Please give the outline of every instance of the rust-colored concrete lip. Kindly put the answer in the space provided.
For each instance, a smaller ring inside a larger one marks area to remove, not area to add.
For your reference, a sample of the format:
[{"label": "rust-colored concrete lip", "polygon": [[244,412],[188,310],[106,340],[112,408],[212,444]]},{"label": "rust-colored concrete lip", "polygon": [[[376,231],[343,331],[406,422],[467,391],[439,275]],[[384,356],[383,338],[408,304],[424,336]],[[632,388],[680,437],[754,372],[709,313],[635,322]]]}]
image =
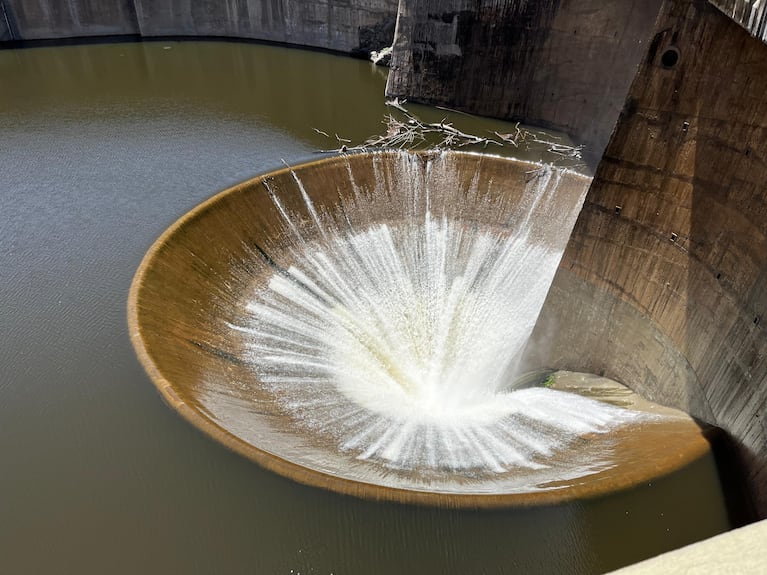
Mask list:
[{"label": "rust-colored concrete lip", "polygon": [[[257,177],[214,196],[178,220],[151,247],[136,273],[128,298],[128,321],[131,338],[139,359],[168,404],[198,428],[231,449],[270,470],[305,484],[364,498],[448,507],[492,508],[558,503],[624,489],[674,471],[709,453],[709,445],[698,426],[686,415],[647,404],[616,383],[580,374],[556,373],[551,387],[588,395],[655,414],[607,433],[588,433],[537,470],[518,472],[429,472],[395,469],[348,454],[326,435],[309,433],[258,378],[243,355],[241,339],[231,329],[244,300],[277,269],[290,265],[292,256],[284,247],[286,233],[281,210],[295,215],[298,230],[312,217],[301,194],[307,193],[319,213],[348,215],[349,197],[372,194],[384,184],[391,194],[380,207],[366,210],[359,225],[401,219],[406,210],[396,195],[397,179],[403,177],[402,162],[429,164],[428,175],[450,183],[450,193],[462,195],[468,188],[478,189],[504,203],[513,203],[541,165],[477,154],[377,152],[333,157]],[[445,215],[473,224],[502,225],[497,205],[454,206],[448,201]],[[581,193],[591,180],[581,175],[563,171],[560,194]],[[282,203],[276,207],[272,194],[279,194]]]}]

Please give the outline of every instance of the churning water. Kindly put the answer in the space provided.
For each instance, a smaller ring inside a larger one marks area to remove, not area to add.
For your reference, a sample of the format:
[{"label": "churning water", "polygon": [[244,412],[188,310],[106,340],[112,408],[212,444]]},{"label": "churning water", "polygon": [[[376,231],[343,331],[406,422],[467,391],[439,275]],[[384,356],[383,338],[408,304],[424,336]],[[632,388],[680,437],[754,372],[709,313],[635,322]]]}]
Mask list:
[{"label": "churning water", "polygon": [[[352,198],[334,212],[316,208],[296,173],[293,177],[305,208],[303,216],[288,211],[278,192],[265,184],[281,217],[290,266],[278,268],[243,301],[242,321],[228,324],[240,334],[245,358],[298,426],[336,441],[338,449],[359,459],[376,460],[390,468],[504,472],[514,468],[546,468],[546,459],[583,434],[601,432],[638,417],[635,413],[582,397],[543,388],[514,389],[519,363],[549,289],[585,194],[557,194],[562,172],[546,167],[532,171],[521,197],[509,202],[478,188],[476,176],[465,190],[457,189],[457,178],[432,178],[431,170],[450,175],[449,153],[425,160],[404,152],[397,157],[394,178],[380,177],[372,193],[358,189],[349,170]],[[477,205],[488,221],[460,219],[466,213],[477,213]],[[393,192],[387,180],[406,187]]]}]

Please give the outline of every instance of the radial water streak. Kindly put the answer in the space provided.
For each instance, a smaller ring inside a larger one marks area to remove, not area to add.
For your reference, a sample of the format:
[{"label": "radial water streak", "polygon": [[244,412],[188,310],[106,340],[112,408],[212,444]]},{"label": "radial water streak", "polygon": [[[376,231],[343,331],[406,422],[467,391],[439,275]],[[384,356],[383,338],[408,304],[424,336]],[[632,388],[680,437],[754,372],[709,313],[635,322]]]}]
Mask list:
[{"label": "radial water streak", "polygon": [[[466,180],[451,172],[449,155],[437,156],[425,161],[403,153],[397,160],[395,177],[380,165],[374,190],[359,190],[349,169],[353,197],[339,204],[336,213],[317,211],[299,178],[293,175],[308,216],[288,212],[273,190],[269,190],[284,221],[286,244],[282,259],[290,264],[276,269],[268,280],[254,287],[238,322],[229,324],[240,336],[245,358],[297,426],[336,442],[338,449],[361,459],[376,460],[391,468],[409,470],[459,470],[470,473],[504,472],[516,467],[537,468],[546,466],[546,458],[583,434],[602,432],[637,415],[587,398],[541,388],[513,389],[518,363],[533,330],[584,197],[557,194],[560,172],[546,167],[532,173],[522,196],[511,202],[504,199],[501,182],[479,190],[477,177]],[[389,190],[390,180],[407,189]]]}]

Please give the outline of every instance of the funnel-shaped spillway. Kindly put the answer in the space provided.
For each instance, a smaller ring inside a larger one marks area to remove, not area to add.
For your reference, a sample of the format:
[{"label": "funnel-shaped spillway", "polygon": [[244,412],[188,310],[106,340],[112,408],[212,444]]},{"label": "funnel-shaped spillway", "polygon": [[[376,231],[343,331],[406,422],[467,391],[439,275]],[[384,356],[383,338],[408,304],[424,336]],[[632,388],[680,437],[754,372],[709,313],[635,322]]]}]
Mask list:
[{"label": "funnel-shaped spillway", "polygon": [[[338,206],[315,207],[299,176],[293,173],[296,189],[285,190],[264,182],[282,220],[285,267],[275,263],[267,281],[257,281],[242,301],[242,320],[228,324],[236,332],[243,358],[297,425],[335,445],[337,449],[358,459],[376,460],[390,468],[425,473],[438,470],[502,473],[518,467],[543,468],[546,457],[566,448],[567,444],[585,433],[598,432],[630,417],[630,413],[601,403],[544,389],[512,390],[516,364],[533,329],[581,205],[585,187],[560,190],[564,174],[549,168],[531,168],[512,200],[503,181],[479,185],[479,170],[472,174],[467,187],[460,187],[455,158],[447,153],[426,159],[407,154],[373,158],[373,169],[379,173],[373,189],[360,189],[349,166],[350,194]],[[300,194],[308,216],[286,210],[280,197]],[[380,212],[372,221],[367,214]]]},{"label": "funnel-shaped spillway", "polygon": [[565,498],[583,490],[589,476],[598,484],[615,465],[613,430],[650,418],[585,397],[542,388],[515,389],[518,363],[540,311],[583,200],[590,179],[567,171],[477,154],[388,152],[339,157],[269,174],[220,194],[182,219],[160,239],[143,263],[132,288],[129,308],[133,338],[143,362],[168,399],[192,421],[232,447],[275,470],[299,480],[345,492],[416,501],[451,498],[450,504],[476,504],[556,493]]}]

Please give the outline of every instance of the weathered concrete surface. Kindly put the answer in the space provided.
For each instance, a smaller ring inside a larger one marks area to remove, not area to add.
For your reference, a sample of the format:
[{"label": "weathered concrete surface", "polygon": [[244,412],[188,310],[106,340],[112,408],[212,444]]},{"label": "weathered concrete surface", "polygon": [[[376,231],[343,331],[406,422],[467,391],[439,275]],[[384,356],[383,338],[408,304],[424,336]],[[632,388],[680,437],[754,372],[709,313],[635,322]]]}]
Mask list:
[{"label": "weathered concrete surface", "polygon": [[136,8],[142,36],[167,35],[208,35],[252,38],[326,48],[346,52],[378,50],[389,45],[393,37],[396,18],[397,0],[320,0],[316,1],[298,0],[206,0],[202,1],[178,0],[136,0]]},{"label": "weathered concrete surface", "polygon": [[663,5],[652,42],[649,46],[572,236],[537,331],[540,356],[562,368],[593,371],[617,379],[654,400],[676,406],[727,430],[736,440],[747,483],[759,514],[767,517],[767,333],[767,85],[767,50],[763,44],[704,0],[667,0]]},{"label": "weathered concrete surface", "polygon": [[17,38],[26,40],[86,36],[115,35],[124,35],[137,34],[139,30],[136,20],[133,0],[68,0],[64,1],[48,0],[4,0],[6,15],[15,21],[18,33]]},{"label": "weathered concrete surface", "polygon": [[[390,45],[393,40],[398,0],[92,0],[3,0],[0,6],[5,7],[5,14],[0,10],[0,40],[20,39],[24,40],[98,35],[189,36],[223,36],[275,41],[347,52],[370,52]],[[15,35],[6,22],[6,15],[8,20],[17,23]]]},{"label": "weathered concrete surface", "polygon": [[11,21],[12,14],[5,8],[5,0],[0,0],[0,42],[15,40],[15,22]]},{"label": "weathered concrete surface", "polygon": [[767,521],[763,521],[728,532],[613,572],[612,575],[708,575],[715,573],[734,575],[753,575],[764,572],[767,561],[767,548],[764,544],[767,539]]},{"label": "weathered concrete surface", "polygon": [[443,105],[489,116],[517,120],[565,131],[587,146],[587,154],[595,163],[607,143],[642,55],[646,49],[661,0],[627,0],[620,2],[607,2],[603,0],[547,0],[532,2],[525,0],[482,1],[458,0],[402,0],[387,90],[388,95],[406,97],[414,101]]},{"label": "weathered concrete surface", "polygon": [[763,41],[767,42],[767,4],[760,0],[709,0],[715,5],[721,9],[724,13],[742,25],[753,35]]}]

